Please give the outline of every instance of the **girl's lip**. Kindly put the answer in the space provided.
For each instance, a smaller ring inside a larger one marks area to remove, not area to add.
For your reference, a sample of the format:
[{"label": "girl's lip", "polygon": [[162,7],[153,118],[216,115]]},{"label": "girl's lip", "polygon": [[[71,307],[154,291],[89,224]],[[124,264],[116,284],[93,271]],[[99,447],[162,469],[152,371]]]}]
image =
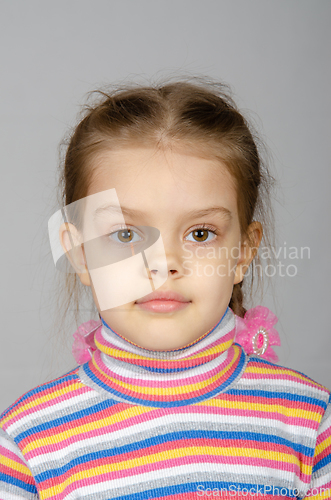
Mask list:
[{"label": "girl's lip", "polygon": [[136,301],[136,304],[142,309],[150,312],[161,313],[167,313],[177,311],[183,309],[187,307],[191,301],[176,292],[170,291],[156,291]]},{"label": "girl's lip", "polygon": [[141,303],[137,303],[138,307],[146,311],[158,313],[168,313],[180,310],[186,308],[191,302],[182,302],[167,300],[154,300]]},{"label": "girl's lip", "polygon": [[176,292],[172,291],[163,291],[157,290],[141,298],[136,301],[137,304],[140,304],[153,301],[161,301],[163,302],[168,301],[182,303],[189,303],[190,301],[183,296]]}]

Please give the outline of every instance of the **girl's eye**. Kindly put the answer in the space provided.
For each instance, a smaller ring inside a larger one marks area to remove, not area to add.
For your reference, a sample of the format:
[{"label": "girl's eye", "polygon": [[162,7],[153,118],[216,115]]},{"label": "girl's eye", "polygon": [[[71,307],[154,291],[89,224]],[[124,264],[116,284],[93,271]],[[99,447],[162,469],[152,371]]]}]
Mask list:
[{"label": "girl's eye", "polygon": [[185,238],[189,241],[190,241],[198,243],[203,243],[212,241],[215,237],[216,236],[215,232],[209,229],[202,228],[198,228],[190,232],[188,236]]},{"label": "girl's eye", "polygon": [[109,237],[115,242],[120,244],[131,243],[135,243],[139,241],[141,241],[141,237],[136,232],[131,229],[125,228],[126,229],[121,229],[113,232],[109,234]]}]

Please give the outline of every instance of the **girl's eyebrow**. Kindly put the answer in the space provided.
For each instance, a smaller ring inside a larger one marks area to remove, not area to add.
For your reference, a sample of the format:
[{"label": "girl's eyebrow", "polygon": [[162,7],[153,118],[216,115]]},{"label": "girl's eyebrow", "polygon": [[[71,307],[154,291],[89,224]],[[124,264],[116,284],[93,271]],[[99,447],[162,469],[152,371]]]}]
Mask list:
[{"label": "girl's eyebrow", "polygon": [[227,219],[230,220],[232,219],[232,212],[226,208],[225,207],[221,207],[215,206],[217,207],[212,207],[200,210],[187,212],[186,217],[189,218],[198,218],[206,216],[215,214],[219,214],[223,216]]},{"label": "girl's eyebrow", "polygon": [[126,215],[132,217],[137,216],[141,216],[145,215],[144,212],[137,210],[133,210],[122,206],[114,205],[109,205],[97,208],[94,212],[93,217],[94,218],[105,213],[111,213],[122,215]]},{"label": "girl's eyebrow", "polygon": [[[184,217],[188,219],[193,218],[199,218],[204,217],[209,215],[218,214],[222,215],[225,219],[230,220],[232,219],[232,212],[224,207],[215,206],[199,210],[195,210],[187,212]],[[97,208],[94,213],[94,217],[102,214],[106,212],[111,213],[126,215],[130,217],[138,216],[141,217],[147,214],[143,212],[135,209],[130,209],[122,206],[112,205],[108,205],[106,206]]]}]

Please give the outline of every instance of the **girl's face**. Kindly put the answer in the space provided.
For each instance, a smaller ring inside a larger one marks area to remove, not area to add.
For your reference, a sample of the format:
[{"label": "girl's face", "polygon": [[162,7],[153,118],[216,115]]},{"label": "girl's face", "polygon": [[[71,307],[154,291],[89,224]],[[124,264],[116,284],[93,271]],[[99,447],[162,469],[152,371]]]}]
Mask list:
[{"label": "girl's face", "polygon": [[[169,291],[180,295],[180,301],[155,300],[144,302],[140,299],[112,309],[100,312],[103,319],[117,333],[136,344],[150,350],[170,350],[180,348],[196,340],[216,325],[225,312],[230,300],[234,283],[240,282],[252,256],[247,245],[242,244],[237,206],[237,196],[234,182],[226,167],[219,162],[177,152],[134,147],[104,153],[99,157],[88,195],[115,188],[117,193],[127,227],[133,231],[136,226],[151,226],[161,231],[168,267],[168,279],[157,291]],[[98,304],[89,275],[85,272],[84,284],[91,285],[97,308]]]}]

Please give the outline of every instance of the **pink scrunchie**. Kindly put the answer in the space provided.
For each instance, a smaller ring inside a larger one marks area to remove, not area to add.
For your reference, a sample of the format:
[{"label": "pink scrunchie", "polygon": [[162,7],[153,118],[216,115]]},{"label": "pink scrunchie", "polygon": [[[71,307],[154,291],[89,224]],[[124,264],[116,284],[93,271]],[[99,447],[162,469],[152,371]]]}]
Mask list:
[{"label": "pink scrunchie", "polygon": [[277,331],[274,327],[278,320],[277,316],[266,307],[258,306],[257,307],[250,309],[245,313],[244,318],[236,316],[236,331],[235,342],[240,344],[244,349],[247,354],[254,354],[273,362],[278,362],[278,357],[270,345],[275,345],[280,346],[281,344],[279,335]]},{"label": "pink scrunchie", "polygon": [[74,337],[74,342],[72,348],[72,353],[76,361],[80,364],[82,364],[90,360],[94,351],[97,349],[94,342],[94,336],[96,332],[102,325],[101,321],[90,320],[86,322],[79,326],[79,327],[73,335]]}]

